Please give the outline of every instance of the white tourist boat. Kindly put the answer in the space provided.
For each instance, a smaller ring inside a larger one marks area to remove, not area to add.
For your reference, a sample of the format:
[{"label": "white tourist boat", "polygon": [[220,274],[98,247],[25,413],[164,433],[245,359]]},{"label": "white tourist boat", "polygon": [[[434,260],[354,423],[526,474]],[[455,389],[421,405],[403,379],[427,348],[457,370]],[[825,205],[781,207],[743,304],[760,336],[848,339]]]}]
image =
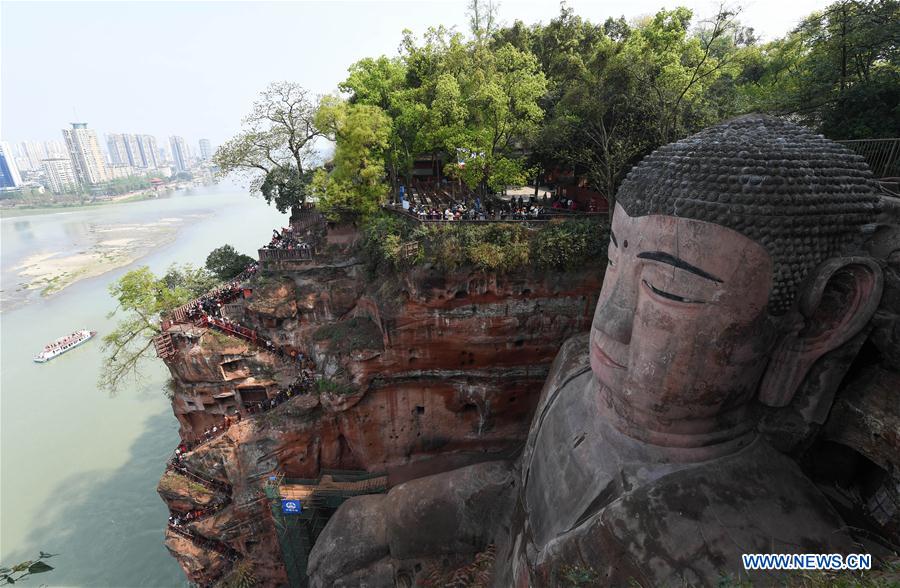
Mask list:
[{"label": "white tourist boat", "polygon": [[42,351],[33,358],[34,361],[40,363],[46,362],[78,346],[92,338],[96,333],[96,331],[80,330],[60,338],[45,346]]}]

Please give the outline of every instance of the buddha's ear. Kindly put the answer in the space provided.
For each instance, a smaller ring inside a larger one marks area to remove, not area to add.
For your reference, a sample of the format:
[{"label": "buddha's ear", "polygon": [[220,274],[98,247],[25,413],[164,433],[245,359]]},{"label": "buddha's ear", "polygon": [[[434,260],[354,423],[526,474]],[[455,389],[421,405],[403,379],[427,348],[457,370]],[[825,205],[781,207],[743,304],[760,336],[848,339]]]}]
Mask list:
[{"label": "buddha's ear", "polygon": [[785,334],[778,344],[762,380],[759,396],[761,403],[775,407],[787,406],[811,367],[820,357],[846,343],[866,326],[880,303],[883,285],[883,278],[880,266],[871,258],[859,257],[832,258],[818,266],[805,283],[798,302],[799,319],[794,328]]}]

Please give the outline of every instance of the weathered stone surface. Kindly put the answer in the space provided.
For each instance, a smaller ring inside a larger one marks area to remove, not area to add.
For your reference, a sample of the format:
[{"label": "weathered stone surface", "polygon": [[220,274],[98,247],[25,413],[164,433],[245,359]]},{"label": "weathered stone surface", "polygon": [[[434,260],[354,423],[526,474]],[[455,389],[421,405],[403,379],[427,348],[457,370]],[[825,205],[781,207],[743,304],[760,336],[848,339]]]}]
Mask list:
[{"label": "weathered stone surface", "polygon": [[[752,574],[744,570],[741,558],[742,553],[851,553],[854,545],[847,534],[837,531],[844,523],[814,485],[799,472],[792,462],[761,442],[738,453],[664,475],[650,484],[639,485],[635,491],[627,492],[586,523],[549,541],[535,557],[532,583],[549,586],[557,585],[566,567],[584,564],[601,578],[600,585],[620,587],[636,580],[640,585],[659,586],[708,585],[723,577],[748,577],[767,586],[781,578],[774,574]],[[527,572],[507,584],[524,581]]]},{"label": "weathered stone surface", "polygon": [[[587,327],[603,268],[581,274],[525,273],[497,277],[462,271],[436,281],[434,271],[421,270],[392,283],[369,280],[358,263],[290,271],[298,316],[282,310],[291,306],[286,294],[292,287],[271,277],[276,302],[268,302],[268,290],[257,288],[244,312],[244,324],[277,343],[311,351],[320,372],[341,375],[346,392],[296,397],[273,410],[244,420],[185,458],[194,470],[233,486],[232,506],[221,514],[239,520],[261,519],[266,525],[254,535],[226,530],[217,514],[203,528],[241,552],[257,571],[263,567],[284,575],[278,546],[266,553],[257,547],[248,553],[241,547],[246,541],[276,543],[267,503],[259,500],[260,483],[275,471],[290,477],[315,478],[322,469],[362,469],[388,472],[391,484],[515,453],[521,443],[549,365],[563,339]],[[248,345],[227,347],[207,330],[190,327],[178,341],[178,356],[168,363],[177,382],[173,407],[186,437],[200,433],[221,420],[214,397],[266,379],[280,387],[297,377],[296,365]],[[185,499],[165,494],[173,508]],[[452,557],[453,566],[467,561]]]},{"label": "weathered stone surface", "polygon": [[268,280],[255,286],[251,299],[246,306],[246,311],[264,318],[283,319],[296,317],[298,311],[295,285],[293,280]]},{"label": "weathered stone surface", "polygon": [[392,562],[387,558],[374,563],[363,569],[337,579],[333,583],[334,588],[396,588],[394,569]]},{"label": "weathered stone surface", "polygon": [[509,462],[501,461],[472,465],[453,472],[416,479],[399,485],[390,490],[383,506],[387,523],[387,539],[392,557],[402,560],[444,553],[475,553],[483,550],[492,538],[492,533],[485,533],[485,529],[492,529],[502,519],[502,510],[496,506],[514,488],[514,479]]},{"label": "weathered stone surface", "polygon": [[340,508],[318,540],[311,554],[309,572],[315,586],[336,585],[339,578],[358,577],[377,560],[393,569],[420,569],[436,556],[466,554],[471,557],[485,549],[492,539],[492,530],[505,515],[505,509],[496,506],[510,500],[515,478],[509,461],[495,461],[468,466],[452,472],[415,479],[395,486],[387,494],[352,498]]},{"label": "weathered stone surface", "polygon": [[215,493],[177,473],[172,471],[166,471],[160,480],[157,491],[166,503],[173,509],[182,512],[199,508],[203,508],[215,502],[217,497]]},{"label": "weathered stone surface", "polygon": [[[328,532],[321,535],[310,555],[308,567],[311,576],[315,576],[318,580],[312,586],[331,586],[339,578],[364,568],[388,555],[387,531],[384,504],[387,498],[383,495],[357,496],[347,500],[328,526]],[[340,557],[333,556],[340,552]]]},{"label": "weathered stone surface", "polygon": [[200,548],[189,540],[168,530],[166,534],[165,544],[170,553],[175,556],[190,581],[198,585],[206,585],[209,578],[218,577],[227,567],[228,562],[220,555],[214,552]]}]

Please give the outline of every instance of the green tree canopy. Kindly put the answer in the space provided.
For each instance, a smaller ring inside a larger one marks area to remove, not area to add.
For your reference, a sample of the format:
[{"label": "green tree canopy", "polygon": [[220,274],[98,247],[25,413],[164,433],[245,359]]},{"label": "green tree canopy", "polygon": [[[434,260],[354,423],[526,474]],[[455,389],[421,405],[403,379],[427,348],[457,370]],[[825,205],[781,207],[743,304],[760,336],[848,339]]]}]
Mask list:
[{"label": "green tree canopy", "polygon": [[254,262],[254,258],[236,251],[233,246],[227,244],[213,250],[207,257],[205,264],[205,269],[207,270],[219,280],[224,282],[232,279],[246,269],[248,265]]},{"label": "green tree canopy", "polygon": [[900,3],[896,0],[841,0],[808,17],[791,33],[760,48],[743,70],[741,88],[750,104],[760,109],[792,117],[832,138],[851,139],[898,136],[900,132],[900,53],[897,41],[900,37]]},{"label": "green tree canopy", "polygon": [[391,128],[391,120],[379,107],[365,104],[352,104],[335,97],[324,97],[315,120],[318,127],[325,130],[330,138],[336,142],[331,172],[321,169],[316,171],[311,184],[312,191],[318,198],[319,209],[333,218],[346,211],[369,216],[385,201],[388,194],[388,187],[385,182],[385,164],[384,155],[389,143]]},{"label": "green tree canopy", "polygon": [[153,349],[153,338],[160,333],[159,320],[161,315],[186,303],[211,289],[217,283],[214,277],[207,269],[186,265],[171,265],[164,276],[157,277],[146,266],[130,271],[109,286],[109,292],[119,305],[109,316],[119,315],[120,319],[115,329],[103,337],[103,349],[106,355],[98,384],[111,393],[116,393],[128,379],[139,375],[140,368]]},{"label": "green tree canopy", "polygon": [[317,107],[309,92],[298,84],[289,82],[276,82],[269,85],[260,95],[248,116],[244,118],[241,132],[225,143],[216,151],[213,160],[223,174],[236,173],[243,174],[251,180],[250,187],[252,191],[261,192],[269,204],[274,204],[280,212],[287,212],[292,205],[299,205],[305,201],[310,177],[307,173],[316,159],[314,148],[315,139],[323,135],[314,122]]}]

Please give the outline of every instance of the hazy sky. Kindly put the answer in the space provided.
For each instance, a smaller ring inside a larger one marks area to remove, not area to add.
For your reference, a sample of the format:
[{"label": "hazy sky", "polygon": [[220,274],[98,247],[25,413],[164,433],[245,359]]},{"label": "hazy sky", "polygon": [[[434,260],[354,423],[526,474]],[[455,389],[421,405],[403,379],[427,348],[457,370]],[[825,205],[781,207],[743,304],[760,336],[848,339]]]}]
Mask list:
[{"label": "hazy sky", "polygon": [[[61,139],[61,129],[77,118],[102,134],[110,132],[151,133],[164,141],[171,134],[183,135],[195,150],[197,139],[206,137],[218,144],[236,132],[255,95],[271,80],[294,80],[318,93],[334,91],[351,63],[365,56],[395,55],[404,27],[421,34],[428,26],[442,24],[466,30],[466,0],[390,2],[16,2],[3,0],[0,4],[0,135],[6,141]],[[783,34],[807,14],[828,4],[828,0],[745,0],[742,21],[767,40]],[[718,2],[707,0],[569,0],[569,4],[580,15],[598,23],[610,16],[631,18],[680,5],[689,6],[699,18],[713,15]],[[501,23],[547,21],[559,12],[559,2],[546,2],[501,0],[499,12]]]}]

